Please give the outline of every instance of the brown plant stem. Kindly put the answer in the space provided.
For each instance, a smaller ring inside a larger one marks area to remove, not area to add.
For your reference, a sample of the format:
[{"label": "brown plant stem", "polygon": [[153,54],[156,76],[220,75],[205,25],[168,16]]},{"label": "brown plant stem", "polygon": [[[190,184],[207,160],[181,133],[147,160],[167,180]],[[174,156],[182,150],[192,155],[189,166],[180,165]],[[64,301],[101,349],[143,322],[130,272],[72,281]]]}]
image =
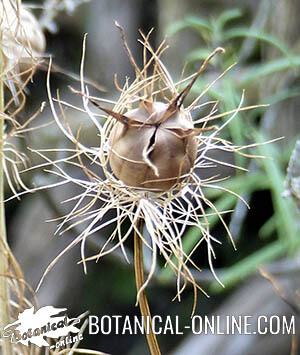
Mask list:
[{"label": "brown plant stem", "polygon": [[[139,295],[138,302],[142,317],[143,317],[146,336],[149,348],[151,355],[159,355],[161,354],[157,340],[155,335],[152,329],[152,320],[149,306],[145,290],[144,288]],[[144,277],[143,254],[143,243],[137,232],[135,230],[134,235],[134,263],[137,292],[139,292],[145,281]],[[137,228],[142,234],[143,223],[140,218],[137,223]],[[150,327],[147,327],[147,324],[150,324]],[[148,318],[149,322],[145,322]]]},{"label": "brown plant stem", "polygon": [[[6,277],[9,273],[9,264],[8,260],[9,252],[9,248],[7,243],[5,218],[4,199],[4,180],[3,157],[4,131],[4,95],[3,72],[3,60],[1,47],[2,39],[2,34],[0,34],[0,105],[0,331],[2,331],[4,326],[10,323],[9,308],[9,298],[10,300],[8,277]],[[12,345],[9,338],[2,338],[2,355],[9,355],[13,354]]]}]

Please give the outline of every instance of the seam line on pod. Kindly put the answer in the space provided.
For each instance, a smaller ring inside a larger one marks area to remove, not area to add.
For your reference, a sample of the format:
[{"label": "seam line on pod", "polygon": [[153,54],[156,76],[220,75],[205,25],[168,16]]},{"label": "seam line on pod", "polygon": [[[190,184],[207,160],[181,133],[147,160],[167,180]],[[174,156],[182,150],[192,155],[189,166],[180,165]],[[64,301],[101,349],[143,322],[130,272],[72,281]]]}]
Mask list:
[{"label": "seam line on pod", "polygon": [[153,151],[155,144],[155,140],[157,129],[158,128],[156,128],[151,137],[149,141],[149,143],[144,149],[142,154],[143,156],[143,158],[147,165],[153,170],[154,173],[158,178],[159,174],[157,167],[151,162],[149,154]]}]

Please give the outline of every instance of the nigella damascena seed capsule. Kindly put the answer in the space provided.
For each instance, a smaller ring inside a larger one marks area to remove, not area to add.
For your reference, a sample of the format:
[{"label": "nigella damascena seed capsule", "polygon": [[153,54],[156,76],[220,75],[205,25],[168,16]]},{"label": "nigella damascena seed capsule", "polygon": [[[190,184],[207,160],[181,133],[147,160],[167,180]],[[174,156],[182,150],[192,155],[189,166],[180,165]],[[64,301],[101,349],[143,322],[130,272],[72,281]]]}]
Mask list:
[{"label": "nigella damascena seed capsule", "polygon": [[144,189],[150,189],[162,191],[167,191],[182,180],[190,171],[193,167],[197,153],[197,143],[194,134],[194,127],[190,113],[175,104],[167,104],[160,102],[151,102],[141,101],[139,108],[130,110],[123,115],[112,115],[119,119],[113,128],[110,137],[110,144],[111,148],[109,160],[111,168],[116,177],[123,181],[126,185]]},{"label": "nigella damascena seed capsule", "polygon": [[140,70],[134,60],[128,47],[123,29],[118,25],[121,31],[124,46],[136,72],[138,82],[143,83],[146,99],[140,99],[139,107],[128,111],[123,114],[100,106],[95,100],[89,97],[90,102],[117,120],[110,131],[109,138],[110,149],[109,154],[109,161],[111,169],[115,176],[129,186],[146,190],[165,191],[172,189],[180,189],[180,183],[189,176],[196,159],[198,146],[196,135],[211,128],[195,128],[189,110],[184,110],[183,103],[190,90],[211,59],[218,53],[224,53],[224,48],[217,48],[206,59],[185,88],[178,94],[174,88],[171,80],[164,69],[156,73],[157,68],[161,68],[161,63],[154,53],[153,55],[156,61],[154,72],[166,83],[172,94],[171,102],[164,103],[155,101],[157,93],[162,93],[164,89],[154,93],[153,88],[156,79],[154,73],[150,82],[147,86],[147,68],[150,62],[146,63],[144,69]]}]

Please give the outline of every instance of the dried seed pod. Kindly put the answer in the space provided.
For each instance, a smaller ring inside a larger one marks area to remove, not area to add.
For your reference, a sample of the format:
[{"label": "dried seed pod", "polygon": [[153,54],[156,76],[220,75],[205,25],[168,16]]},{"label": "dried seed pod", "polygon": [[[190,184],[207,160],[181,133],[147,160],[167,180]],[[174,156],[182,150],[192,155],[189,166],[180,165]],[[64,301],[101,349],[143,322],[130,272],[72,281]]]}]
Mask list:
[{"label": "dried seed pod", "polygon": [[127,185],[140,188],[164,191],[168,190],[181,180],[193,167],[197,153],[197,143],[194,134],[194,127],[190,114],[176,105],[159,102],[151,102],[141,101],[139,108],[131,110],[123,115],[110,111],[107,112],[119,120],[112,130],[110,137],[111,150],[109,160],[111,168],[114,174]]},{"label": "dried seed pod", "polygon": [[[155,53],[152,54],[156,62],[154,66],[154,73],[150,81],[147,77],[147,69],[148,65],[144,59],[144,68],[140,70],[133,58],[125,38],[125,33],[121,26],[116,23],[121,32],[124,47],[137,74],[137,80],[142,86],[147,99],[141,99],[139,107],[128,111],[122,114],[100,106],[95,100],[88,98],[92,103],[118,121],[113,127],[109,134],[110,151],[109,156],[110,167],[115,176],[129,186],[147,190],[162,191],[167,191],[173,188],[180,188],[179,183],[190,174],[196,159],[198,146],[196,134],[211,128],[195,129],[189,110],[183,110],[183,102],[197,79],[212,58],[218,53],[223,53],[224,49],[219,47],[212,52],[193,76],[191,82],[178,94],[172,81]],[[170,90],[173,97],[169,103],[156,102],[156,94],[153,90],[156,72]],[[152,53],[147,41],[147,37],[143,37],[146,42],[145,47]]]}]

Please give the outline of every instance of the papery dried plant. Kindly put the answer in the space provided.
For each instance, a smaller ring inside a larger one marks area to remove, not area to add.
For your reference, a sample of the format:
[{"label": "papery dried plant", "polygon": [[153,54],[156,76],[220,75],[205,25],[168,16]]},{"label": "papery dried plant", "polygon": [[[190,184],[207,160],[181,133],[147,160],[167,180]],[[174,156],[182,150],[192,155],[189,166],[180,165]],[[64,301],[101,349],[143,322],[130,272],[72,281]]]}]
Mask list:
[{"label": "papery dried plant", "polygon": [[32,75],[43,58],[45,47],[45,38],[40,25],[32,13],[22,4],[20,0],[2,0],[0,6],[0,17],[1,47],[3,60],[2,67],[2,76],[5,83],[11,90],[14,95],[17,95],[16,89],[23,86],[24,80]]},{"label": "papery dried plant", "polygon": [[8,95],[5,103],[3,97],[3,105],[1,112],[4,132],[2,140],[3,168],[9,186],[14,195],[17,195],[16,188],[26,188],[20,177],[19,171],[27,167],[27,157],[23,152],[19,152],[14,143],[14,139],[23,136],[27,131],[33,129],[28,126],[38,114],[43,110],[44,103],[37,112],[24,123],[18,122],[18,116],[22,111],[26,102],[25,88],[32,77],[38,66],[42,62],[45,48],[45,38],[41,28],[38,22],[32,13],[22,4],[20,0],[15,1],[11,0],[3,0],[0,5],[0,29],[1,37],[0,41],[1,51],[1,80],[4,85],[10,92],[10,98]]},{"label": "papery dried plant", "polygon": [[[61,100],[60,96],[53,98],[50,84],[51,62],[49,67],[47,85],[50,104],[55,121],[66,138],[74,144],[74,148],[33,150],[46,161],[40,165],[58,178],[57,182],[36,189],[55,187],[71,183],[80,188],[81,192],[66,201],[75,203],[68,214],[57,219],[61,221],[56,231],[61,234],[68,230],[82,227],[81,231],[67,247],[49,265],[42,277],[39,287],[45,276],[59,259],[76,244],[81,243],[81,262],[86,273],[88,261],[96,260],[120,248],[128,261],[124,244],[128,237],[134,232],[135,266],[138,302],[143,316],[150,316],[145,290],[155,271],[158,255],[161,254],[177,276],[177,295],[178,300],[189,282],[194,288],[194,313],[198,290],[205,292],[195,281],[189,266],[197,267],[191,257],[196,248],[205,242],[211,271],[221,285],[213,267],[214,252],[213,243],[222,243],[211,234],[206,209],[210,208],[219,218],[234,246],[233,239],[222,215],[230,211],[219,211],[205,195],[205,188],[224,190],[218,183],[222,180],[216,174],[208,178],[201,178],[203,169],[214,167],[216,163],[242,169],[227,162],[217,161],[209,157],[208,151],[217,150],[254,157],[246,151],[257,144],[237,146],[221,137],[221,133],[240,111],[256,107],[243,107],[243,93],[237,108],[229,112],[217,113],[218,101],[199,103],[207,92],[233,65],[220,75],[195,99],[185,108],[183,104],[193,85],[215,55],[224,52],[224,48],[217,48],[203,63],[197,72],[175,84],[160,58],[167,47],[165,39],[155,51],[149,43],[150,32],[139,40],[143,48],[143,67],[139,68],[128,47],[123,29],[117,24],[120,31],[125,50],[136,72],[136,78],[130,83],[128,78],[121,89],[116,77],[115,84],[121,95],[117,102],[90,96],[84,77],[85,36],[81,66],[81,91],[71,90],[82,97],[82,107],[78,107]],[[82,112],[95,126],[99,139],[97,147],[86,147],[80,140],[80,131],[73,132],[68,122],[64,107]],[[88,237],[108,227],[114,229],[98,254],[91,256],[85,256],[85,244]],[[184,252],[181,238],[188,227],[198,227],[202,237],[189,255]],[[143,272],[142,242],[152,253],[152,265],[145,280]],[[149,333],[148,343],[152,354],[160,354],[155,335]],[[193,121],[190,113],[209,106],[210,113],[201,118]],[[86,177],[81,179],[71,175],[68,166],[83,173]],[[64,157],[56,160],[47,157],[50,152],[64,152]],[[106,113],[105,115],[92,112],[90,102]],[[103,219],[112,209],[116,215],[108,220]],[[147,240],[143,234],[144,225],[152,240]],[[128,230],[124,231],[124,224],[128,219],[130,223]],[[215,125],[217,118],[226,118],[219,125]],[[226,190],[238,198],[243,199],[232,191]]]},{"label": "papery dried plant", "polygon": [[[0,239],[0,324],[1,328],[10,322],[13,311],[11,300],[12,285],[9,281],[12,276],[12,265],[13,257],[7,242],[4,205],[4,184],[5,176],[14,196],[18,186],[25,188],[19,174],[19,168],[26,166],[26,156],[16,149],[13,139],[20,136],[29,129],[28,125],[36,115],[34,114],[27,122],[22,124],[18,122],[17,117],[24,107],[26,100],[24,90],[27,83],[31,78],[42,55],[45,45],[45,40],[37,21],[31,13],[22,5],[20,0],[16,1],[3,0],[0,4],[0,119]],[[15,353],[8,339],[1,339],[1,354],[8,355]],[[6,102],[4,92],[7,87],[11,96],[6,95]],[[18,282],[23,282],[18,272]]]},{"label": "papery dried plant", "polygon": [[[20,267],[9,247],[6,238],[6,232],[4,206],[4,176],[14,197],[18,198],[19,188],[25,191],[29,190],[22,181],[19,171],[28,168],[28,160],[26,155],[17,148],[16,141],[37,127],[30,127],[32,122],[43,109],[46,103],[42,103],[36,112],[22,123],[17,119],[25,106],[26,100],[25,89],[28,82],[32,80],[33,74],[43,61],[45,46],[45,39],[41,26],[30,11],[18,0],[2,0],[0,4],[0,113],[1,117],[0,124],[0,248],[0,329],[1,333],[0,342],[0,351],[2,355],[24,354],[67,354],[86,353],[98,355],[106,355],[102,352],[79,348],[79,342],[56,350],[43,349],[32,344],[25,346],[20,343],[14,344],[10,343],[10,339],[2,337],[2,328],[18,317],[19,313],[34,306],[37,310],[38,306],[35,292],[26,282]],[[87,325],[86,319],[81,328],[81,333]],[[4,90],[6,90],[6,102],[4,98]],[[67,2],[71,7],[71,1]],[[78,318],[84,318],[84,314]]]},{"label": "papery dried plant", "polygon": [[[60,149],[34,150],[47,161],[39,167],[53,166],[51,172],[61,180],[46,187],[55,187],[70,183],[78,185],[83,192],[69,199],[74,202],[74,208],[63,218],[56,232],[61,233],[83,223],[85,226],[82,231],[73,241],[47,268],[46,274],[63,254],[81,241],[82,262],[85,272],[87,261],[96,260],[120,247],[127,258],[123,243],[134,231],[152,252],[152,267],[144,284],[143,290],[153,276],[158,252],[162,254],[178,277],[178,298],[189,281],[194,286],[194,290],[202,289],[196,284],[187,264],[195,266],[189,255],[185,255],[181,242],[181,238],[187,227],[196,226],[201,231],[202,237],[197,246],[206,241],[209,264],[216,278],[220,283],[213,269],[213,242],[220,243],[210,232],[205,208],[210,207],[219,217],[232,240],[229,230],[223,219],[223,214],[229,211],[217,211],[212,202],[205,197],[204,188],[224,189],[217,184],[220,180],[215,176],[201,180],[201,170],[216,164],[207,154],[211,150],[220,150],[251,157],[244,151],[256,144],[240,147],[220,137],[222,131],[240,111],[250,109],[254,107],[242,107],[243,94],[239,106],[233,111],[217,114],[217,102],[198,103],[205,94],[227,71],[221,74],[188,106],[184,108],[183,103],[192,86],[213,56],[225,50],[217,48],[207,59],[196,73],[175,84],[160,58],[167,47],[164,40],[156,51],[150,46],[149,39],[150,33],[139,41],[143,45],[144,63],[142,70],[138,67],[127,45],[123,31],[120,27],[125,48],[136,73],[136,79],[131,83],[127,80],[122,89],[116,81],[116,85],[120,92],[120,99],[116,102],[89,96],[88,89],[85,85],[83,72],[85,40],[81,68],[81,91],[72,90],[82,96],[83,108],[72,106],[58,97],[53,99],[50,86],[50,68],[48,75],[48,91],[51,108],[57,124],[66,137],[74,144],[74,149],[68,149],[69,156],[55,161],[47,157],[47,152],[60,151]],[[98,147],[87,147],[80,142],[79,132],[73,133],[69,126],[63,106],[79,111],[93,122],[98,132],[99,142]],[[87,237],[111,225],[115,225],[114,229],[104,246],[97,255],[86,257],[84,248]],[[211,106],[210,114],[193,122],[190,113],[195,110],[207,105]],[[68,164],[84,172],[86,179],[79,179],[70,175],[67,169]],[[151,238],[150,244],[143,236],[137,225],[138,220],[143,220]],[[102,115],[93,113],[89,106],[90,101],[108,114]],[[102,219],[111,209],[116,211],[116,216],[101,224]],[[227,120],[219,125],[207,126],[218,118],[228,116]],[[130,226],[126,233],[120,231],[126,219],[130,219]],[[89,168],[83,161],[87,159],[96,169]],[[156,136],[159,129],[167,136],[162,138]],[[103,107],[102,103],[112,103],[113,109]],[[167,175],[165,167],[177,166]],[[144,178],[136,177],[139,172],[139,168],[143,170]],[[171,256],[177,257],[177,264],[172,261]],[[231,165],[226,162],[218,161],[218,164]],[[58,102],[59,114],[54,102]],[[116,147],[120,141],[123,148]],[[179,157],[175,156],[179,147]],[[179,88],[188,83],[183,90]],[[150,134],[144,134],[149,128]],[[233,191],[227,191],[238,197]]]}]

